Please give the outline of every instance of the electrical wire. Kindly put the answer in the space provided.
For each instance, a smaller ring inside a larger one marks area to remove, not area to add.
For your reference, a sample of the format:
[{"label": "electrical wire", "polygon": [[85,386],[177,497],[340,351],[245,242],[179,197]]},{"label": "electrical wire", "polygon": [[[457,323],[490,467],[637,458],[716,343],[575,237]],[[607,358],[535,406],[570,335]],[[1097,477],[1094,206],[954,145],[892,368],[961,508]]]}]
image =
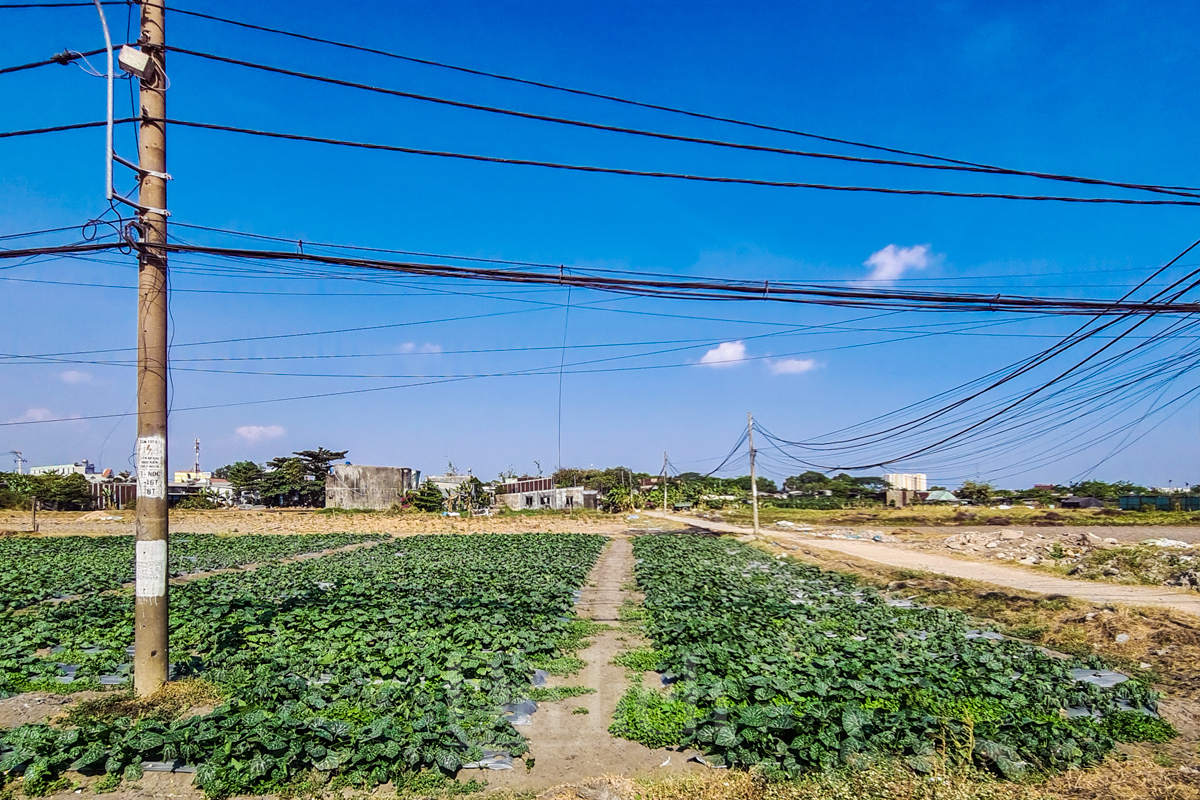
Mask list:
[{"label": "electrical wire", "polygon": [[1196,198],[1200,189],[1182,190],[1147,184],[1119,182],[1078,176],[991,167],[922,163],[799,150],[690,136],[585,121],[460,101],[318,75],[174,46],[163,48],[173,52],[218,62],[322,83],[458,108],[531,120],[662,140],[755,152],[876,165],[893,166],[917,169],[1028,177],[1046,180],[1131,189]]},{"label": "electrical wire", "polygon": [[590,173],[677,180],[706,183],[864,193],[980,199],[1157,206],[1200,206],[1200,200],[1087,197],[1056,195],[1034,195],[988,192],[962,192],[945,190],[913,189],[784,181],[627,169],[525,159],[509,158],[399,146],[245,128],[227,125],[174,119],[155,119],[172,125],[276,139],[432,157]]}]

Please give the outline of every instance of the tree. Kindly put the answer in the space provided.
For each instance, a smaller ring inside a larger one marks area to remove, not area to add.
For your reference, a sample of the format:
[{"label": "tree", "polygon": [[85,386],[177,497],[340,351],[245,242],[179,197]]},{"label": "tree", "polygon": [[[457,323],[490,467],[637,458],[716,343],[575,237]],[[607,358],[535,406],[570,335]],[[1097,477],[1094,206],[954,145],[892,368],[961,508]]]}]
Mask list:
[{"label": "tree", "polygon": [[[756,478],[757,489],[760,494],[769,493],[773,494],[778,492],[778,488],[773,480],[760,476]],[[751,481],[749,476],[741,476],[733,479],[726,479],[734,486],[748,492],[751,490]]]},{"label": "tree", "polygon": [[457,489],[447,500],[448,510],[470,514],[484,506],[487,494],[481,481],[473,476],[459,484]]},{"label": "tree", "polygon": [[1072,484],[1069,488],[1070,494],[1081,497],[1093,497],[1101,500],[1113,502],[1117,501],[1121,496],[1134,494],[1138,495],[1151,493],[1146,487],[1140,486],[1128,481],[1120,481],[1112,483],[1095,480],[1089,480]]},{"label": "tree", "polygon": [[814,493],[827,487],[830,479],[822,473],[809,470],[797,476],[790,476],[784,480],[784,489],[788,491],[794,491]]},{"label": "tree", "polygon": [[302,459],[294,457],[277,457],[266,464],[267,468],[258,484],[258,492],[261,499],[268,505],[285,506],[301,505],[309,479]]},{"label": "tree", "polygon": [[343,460],[349,451],[331,451],[322,447],[315,450],[307,450],[295,452],[294,456],[300,459],[304,468],[304,472],[308,482],[300,491],[300,504],[311,507],[325,507],[325,496],[326,478],[330,474],[332,462]]},{"label": "tree", "polygon": [[969,481],[964,481],[962,485],[956,493],[959,498],[971,501],[975,505],[986,505],[991,502],[995,488],[990,484],[981,482]]},{"label": "tree", "polygon": [[70,510],[90,510],[93,505],[93,499],[91,485],[83,475],[76,473],[61,475],[51,473],[33,477],[32,495],[38,499],[43,506],[55,511]]},{"label": "tree", "polygon": [[264,473],[261,467],[252,461],[240,461],[233,464],[222,467],[217,471],[222,471],[236,492],[257,492]]},{"label": "tree", "polygon": [[435,513],[444,511],[445,499],[440,489],[430,481],[425,480],[418,489],[407,494],[406,499],[416,510]]}]

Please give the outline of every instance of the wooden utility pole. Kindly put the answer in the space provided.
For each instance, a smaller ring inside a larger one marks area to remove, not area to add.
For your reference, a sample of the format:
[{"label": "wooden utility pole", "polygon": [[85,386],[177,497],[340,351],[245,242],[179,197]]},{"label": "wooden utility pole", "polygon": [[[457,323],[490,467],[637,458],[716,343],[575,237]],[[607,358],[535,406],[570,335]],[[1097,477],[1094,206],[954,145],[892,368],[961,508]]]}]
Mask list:
[{"label": "wooden utility pole", "polygon": [[167,243],[165,128],[165,13],[162,5],[147,1],[141,5],[141,47],[153,66],[140,82],[141,119],[139,125],[140,232],[138,301],[137,474],[134,689],[138,697],[153,694],[167,681],[169,672],[168,627],[168,572],[167,423],[168,365],[168,302],[167,257],[161,246]]},{"label": "wooden utility pole", "polygon": [[748,412],[748,436],[752,501],[753,513],[753,531],[756,536],[759,534],[759,511],[755,461],[756,455],[753,439],[753,422],[752,413]]}]

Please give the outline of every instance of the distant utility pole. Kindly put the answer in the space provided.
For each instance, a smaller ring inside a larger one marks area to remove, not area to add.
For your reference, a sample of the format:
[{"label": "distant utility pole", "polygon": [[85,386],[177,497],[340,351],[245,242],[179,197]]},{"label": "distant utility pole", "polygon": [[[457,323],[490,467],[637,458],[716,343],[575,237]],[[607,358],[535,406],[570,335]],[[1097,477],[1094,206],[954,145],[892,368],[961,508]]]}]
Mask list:
[{"label": "distant utility pole", "polygon": [[748,436],[752,501],[753,513],[753,531],[756,536],[759,534],[759,516],[758,495],[756,475],[756,451],[754,447],[753,436],[753,420],[752,413],[748,412]]},{"label": "distant utility pole", "polygon": [[16,472],[18,475],[23,474],[22,467],[26,461],[23,457],[23,453],[20,451],[9,451],[10,454],[14,455],[14,459],[16,467]]},{"label": "distant utility pole", "polygon": [[667,476],[668,456],[666,451],[664,451],[664,460],[662,474],[663,478],[662,482],[663,500],[663,512],[664,514],[668,513],[667,490]]},{"label": "distant utility pole", "polygon": [[162,5],[146,2],[141,5],[141,49],[153,65],[140,80],[139,163],[139,207],[138,362],[137,473],[138,477],[136,531],[134,688],[138,697],[154,694],[169,678],[168,622],[168,512],[167,483],[168,300],[167,257],[161,246],[167,243],[165,128],[165,11]]},{"label": "distant utility pole", "polygon": [[193,473],[200,473],[200,440],[197,438],[194,443],[194,458]]}]

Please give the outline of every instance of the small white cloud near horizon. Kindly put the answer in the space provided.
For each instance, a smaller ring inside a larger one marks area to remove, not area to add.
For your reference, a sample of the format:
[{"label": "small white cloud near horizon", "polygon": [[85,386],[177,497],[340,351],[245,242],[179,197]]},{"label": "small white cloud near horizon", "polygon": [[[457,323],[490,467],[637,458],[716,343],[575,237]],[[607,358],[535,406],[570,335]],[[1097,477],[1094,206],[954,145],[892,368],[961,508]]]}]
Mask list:
[{"label": "small white cloud near horizon", "polygon": [[872,269],[865,282],[870,283],[889,283],[901,278],[907,271],[925,269],[932,261],[931,246],[927,244],[908,247],[898,247],[893,243],[872,254],[863,264]]},{"label": "small white cloud near horizon", "polygon": [[277,425],[260,426],[254,425],[247,425],[236,428],[235,432],[236,436],[251,444],[255,443],[279,438],[285,435],[286,431],[284,427]]},{"label": "small white cloud near horizon", "polygon": [[9,423],[28,422],[39,422],[48,420],[54,418],[53,412],[49,409],[45,408],[29,408],[22,416],[14,418],[8,420]]},{"label": "small white cloud near horizon", "polygon": [[419,345],[413,342],[408,342],[401,345],[399,349],[401,353],[407,354],[414,353],[422,353],[426,354],[437,353],[441,353],[443,348],[440,345],[429,343]]},{"label": "small white cloud near horizon", "polygon": [[805,359],[789,358],[776,361],[769,362],[769,369],[774,374],[801,374],[815,369],[818,365],[815,359]]},{"label": "small white cloud near horizon", "polygon": [[746,346],[740,341],[722,343],[706,353],[700,358],[700,364],[716,367],[729,367],[746,360]]},{"label": "small white cloud near horizon", "polygon": [[75,370],[68,370],[60,373],[60,378],[64,383],[73,384],[86,383],[92,381],[92,376],[88,373]]}]

